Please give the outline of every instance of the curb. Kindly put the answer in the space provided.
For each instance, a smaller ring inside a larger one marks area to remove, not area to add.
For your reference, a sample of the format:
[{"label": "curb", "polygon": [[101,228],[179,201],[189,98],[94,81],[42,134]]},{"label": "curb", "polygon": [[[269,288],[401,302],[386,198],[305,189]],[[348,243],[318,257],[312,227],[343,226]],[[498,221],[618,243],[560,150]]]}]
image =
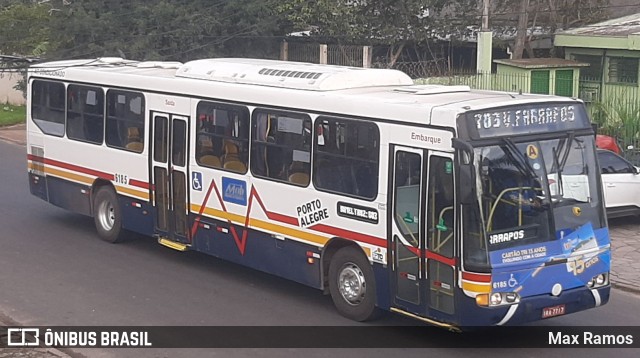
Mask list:
[{"label": "curb", "polygon": [[0,139],[12,143],[22,145],[26,145],[26,134],[25,136],[26,127],[25,123],[21,123],[9,126],[0,127]]},{"label": "curb", "polygon": [[12,138],[3,137],[1,134],[0,136],[0,140],[14,144],[25,146],[26,144],[26,143],[20,140],[10,139]]}]

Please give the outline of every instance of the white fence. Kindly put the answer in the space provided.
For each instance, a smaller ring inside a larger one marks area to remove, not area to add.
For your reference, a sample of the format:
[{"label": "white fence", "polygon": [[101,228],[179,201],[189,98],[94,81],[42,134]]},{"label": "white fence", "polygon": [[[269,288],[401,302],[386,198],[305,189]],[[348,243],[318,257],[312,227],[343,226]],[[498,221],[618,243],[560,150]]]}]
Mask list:
[{"label": "white fence", "polygon": [[6,72],[0,72],[0,104],[24,105],[26,101],[24,97],[22,92],[14,89],[14,87],[22,77],[20,73],[4,71]]},{"label": "white fence", "polygon": [[281,42],[280,55],[280,59],[286,61],[295,61],[337,65],[361,67],[367,68],[371,67],[372,49],[370,46],[341,45],[331,44],[303,43],[289,42]]}]

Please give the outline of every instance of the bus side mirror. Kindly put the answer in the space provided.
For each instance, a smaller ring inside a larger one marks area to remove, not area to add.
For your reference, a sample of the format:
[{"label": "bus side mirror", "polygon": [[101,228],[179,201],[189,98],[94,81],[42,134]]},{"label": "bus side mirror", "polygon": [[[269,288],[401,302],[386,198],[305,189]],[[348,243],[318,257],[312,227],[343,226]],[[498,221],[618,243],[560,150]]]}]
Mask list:
[{"label": "bus side mirror", "polygon": [[452,140],[452,146],[457,150],[459,167],[458,174],[458,197],[461,204],[466,205],[473,204],[476,200],[476,191],[475,193],[476,183],[475,172],[473,163],[474,161],[474,153],[473,148],[469,143],[454,137]]}]

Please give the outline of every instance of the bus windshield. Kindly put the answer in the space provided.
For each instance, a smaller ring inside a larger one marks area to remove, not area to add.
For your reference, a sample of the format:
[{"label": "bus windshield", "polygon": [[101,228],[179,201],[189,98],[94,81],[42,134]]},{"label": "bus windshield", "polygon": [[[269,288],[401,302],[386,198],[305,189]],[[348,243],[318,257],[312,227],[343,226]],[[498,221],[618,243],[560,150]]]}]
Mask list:
[{"label": "bus windshield", "polygon": [[495,144],[474,148],[478,168],[479,216],[487,245],[481,245],[490,251],[510,247],[543,242],[560,238],[586,223],[591,223],[595,229],[604,226],[601,200],[598,188],[597,173],[593,135],[575,136],[571,132],[563,137],[545,140],[501,139]]}]

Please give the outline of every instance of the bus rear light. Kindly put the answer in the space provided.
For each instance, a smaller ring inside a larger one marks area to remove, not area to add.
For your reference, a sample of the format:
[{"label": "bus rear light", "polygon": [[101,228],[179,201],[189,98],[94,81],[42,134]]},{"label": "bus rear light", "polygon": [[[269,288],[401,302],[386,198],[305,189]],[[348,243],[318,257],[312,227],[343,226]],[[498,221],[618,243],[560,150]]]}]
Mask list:
[{"label": "bus rear light", "polygon": [[308,257],[307,259],[307,263],[310,264],[314,264],[315,260],[313,257]]}]

